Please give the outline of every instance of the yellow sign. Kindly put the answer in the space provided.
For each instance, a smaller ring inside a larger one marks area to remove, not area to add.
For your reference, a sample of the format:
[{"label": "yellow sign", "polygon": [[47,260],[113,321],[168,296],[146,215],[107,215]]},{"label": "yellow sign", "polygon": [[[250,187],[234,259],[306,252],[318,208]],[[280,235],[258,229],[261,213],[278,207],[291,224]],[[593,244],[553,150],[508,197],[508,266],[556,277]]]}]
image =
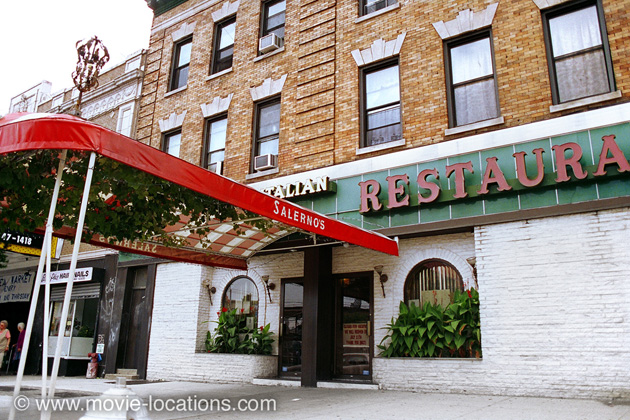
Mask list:
[{"label": "yellow sign", "polygon": [[[2,246],[7,250],[13,252],[27,255],[40,256],[41,254],[41,248],[35,248],[23,245],[11,244],[0,243],[0,246]],[[58,243],[58,237],[53,237],[52,239],[51,250],[50,254],[52,259],[56,257],[56,251]]]}]

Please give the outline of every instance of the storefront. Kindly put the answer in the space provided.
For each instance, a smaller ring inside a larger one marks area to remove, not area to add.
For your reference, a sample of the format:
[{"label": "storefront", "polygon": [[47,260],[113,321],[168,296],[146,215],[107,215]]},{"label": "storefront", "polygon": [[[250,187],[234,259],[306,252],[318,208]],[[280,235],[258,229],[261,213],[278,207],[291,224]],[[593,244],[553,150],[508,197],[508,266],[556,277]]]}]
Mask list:
[{"label": "storefront", "polygon": [[[148,378],[247,382],[262,377],[300,379],[302,386],[325,386],[328,381],[357,381],[391,389],[410,389],[425,392],[466,392],[487,394],[614,398],[628,396],[628,339],[630,254],[624,246],[630,222],[630,141],[629,106],[620,105],[326,168],[257,184],[256,188],[280,198],[311,183],[313,194],[290,198],[296,203],[342,221],[398,238],[400,255],[396,257],[320,237],[309,237],[273,242],[248,260],[247,270],[205,268],[171,263],[158,266],[153,321],[156,326],[168,322],[181,333],[174,350],[183,361],[165,360],[160,351],[168,339],[152,334],[148,365]],[[456,291],[479,290],[482,352],[476,357],[425,358],[384,358],[377,346],[386,335],[386,325],[399,316],[399,303],[443,302]],[[246,277],[259,297],[257,327],[268,323],[276,334],[273,353],[278,360],[252,362],[245,356],[213,354],[204,353],[204,338],[213,329],[231,284]],[[326,177],[335,190],[317,193],[314,179]],[[177,278],[181,285],[176,291],[169,285]],[[181,314],[180,321],[169,316],[175,311]],[[185,279],[176,274],[185,270],[189,274]]]}]

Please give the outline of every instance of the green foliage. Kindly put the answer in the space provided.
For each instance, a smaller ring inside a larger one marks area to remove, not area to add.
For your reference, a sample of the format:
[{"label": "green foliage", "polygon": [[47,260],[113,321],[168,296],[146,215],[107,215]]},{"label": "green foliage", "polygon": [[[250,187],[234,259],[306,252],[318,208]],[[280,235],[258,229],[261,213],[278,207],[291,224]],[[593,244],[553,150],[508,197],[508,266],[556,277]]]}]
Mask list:
[{"label": "green foliage", "polygon": [[[168,227],[178,223],[181,215],[189,220],[184,228],[202,236],[209,231],[206,225],[211,219],[239,221],[253,216],[233,206],[148,174],[100,155],[97,159],[90,192],[83,239],[88,239],[97,234],[111,241],[134,240],[147,240],[158,241],[168,246],[181,246],[186,238],[167,234]],[[0,202],[4,198],[6,205],[1,208],[2,229],[32,232],[45,226],[54,187],[60,151],[52,150],[16,153],[0,157]],[[69,151],[53,225],[54,229],[59,229],[64,225],[74,227],[77,221],[89,154]],[[270,226],[269,222],[259,219],[251,223],[264,231]],[[202,246],[210,245],[202,241]]]},{"label": "green foliage", "polygon": [[270,330],[270,323],[259,329],[250,329],[246,328],[246,324],[245,317],[237,313],[235,309],[229,311],[224,307],[217,322],[214,332],[208,331],[205,343],[206,351],[216,353],[249,354],[261,354],[268,355],[272,353],[273,334]]},{"label": "green foliage", "polygon": [[[481,347],[479,305],[479,294],[474,288],[463,293],[456,292],[453,298],[453,302],[445,308],[437,304],[426,303],[420,308],[413,304],[408,307],[404,302],[400,302],[398,319],[392,318],[391,323],[385,328],[389,331],[378,346],[383,357],[481,357]],[[388,344],[383,343],[389,339]]]}]

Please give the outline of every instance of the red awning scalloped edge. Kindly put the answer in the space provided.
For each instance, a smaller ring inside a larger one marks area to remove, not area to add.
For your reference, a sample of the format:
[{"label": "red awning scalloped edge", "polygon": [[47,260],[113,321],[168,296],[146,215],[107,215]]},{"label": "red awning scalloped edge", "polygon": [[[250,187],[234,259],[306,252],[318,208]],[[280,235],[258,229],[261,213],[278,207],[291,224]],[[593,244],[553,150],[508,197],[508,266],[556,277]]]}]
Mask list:
[{"label": "red awning scalloped edge", "polygon": [[[100,126],[73,116],[61,114],[18,114],[9,114],[0,120],[0,155],[23,151],[49,149],[64,149],[93,152],[205,195],[286,225],[334,239],[392,255],[398,256],[398,245],[396,241],[377,232],[370,231],[328,217],[285,200],[276,198],[212,172]],[[246,261],[229,255],[221,256],[187,250],[161,248],[163,252],[153,252],[153,248],[126,246],[120,243],[115,246],[100,241],[95,237],[92,243],[141,254],[208,265],[239,268],[246,268]],[[58,232],[62,236],[67,236],[70,232]]]}]

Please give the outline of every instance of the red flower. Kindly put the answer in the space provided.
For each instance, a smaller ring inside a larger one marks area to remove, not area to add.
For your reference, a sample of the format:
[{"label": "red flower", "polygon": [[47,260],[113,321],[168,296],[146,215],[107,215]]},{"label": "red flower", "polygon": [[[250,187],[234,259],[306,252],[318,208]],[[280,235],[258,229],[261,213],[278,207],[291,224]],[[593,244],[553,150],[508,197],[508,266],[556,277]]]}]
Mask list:
[{"label": "red flower", "polygon": [[244,308],[241,308],[240,312],[243,313],[244,312]]},{"label": "red flower", "polygon": [[222,310],[222,312],[226,312],[229,310],[225,307],[223,307]]},{"label": "red flower", "polygon": [[472,294],[471,294],[470,290],[466,290],[469,298],[472,298]]},{"label": "red flower", "polygon": [[220,312],[217,312],[217,315],[220,315]]},{"label": "red flower", "polygon": [[261,331],[262,332],[264,328],[262,325],[261,327],[259,327]]}]

